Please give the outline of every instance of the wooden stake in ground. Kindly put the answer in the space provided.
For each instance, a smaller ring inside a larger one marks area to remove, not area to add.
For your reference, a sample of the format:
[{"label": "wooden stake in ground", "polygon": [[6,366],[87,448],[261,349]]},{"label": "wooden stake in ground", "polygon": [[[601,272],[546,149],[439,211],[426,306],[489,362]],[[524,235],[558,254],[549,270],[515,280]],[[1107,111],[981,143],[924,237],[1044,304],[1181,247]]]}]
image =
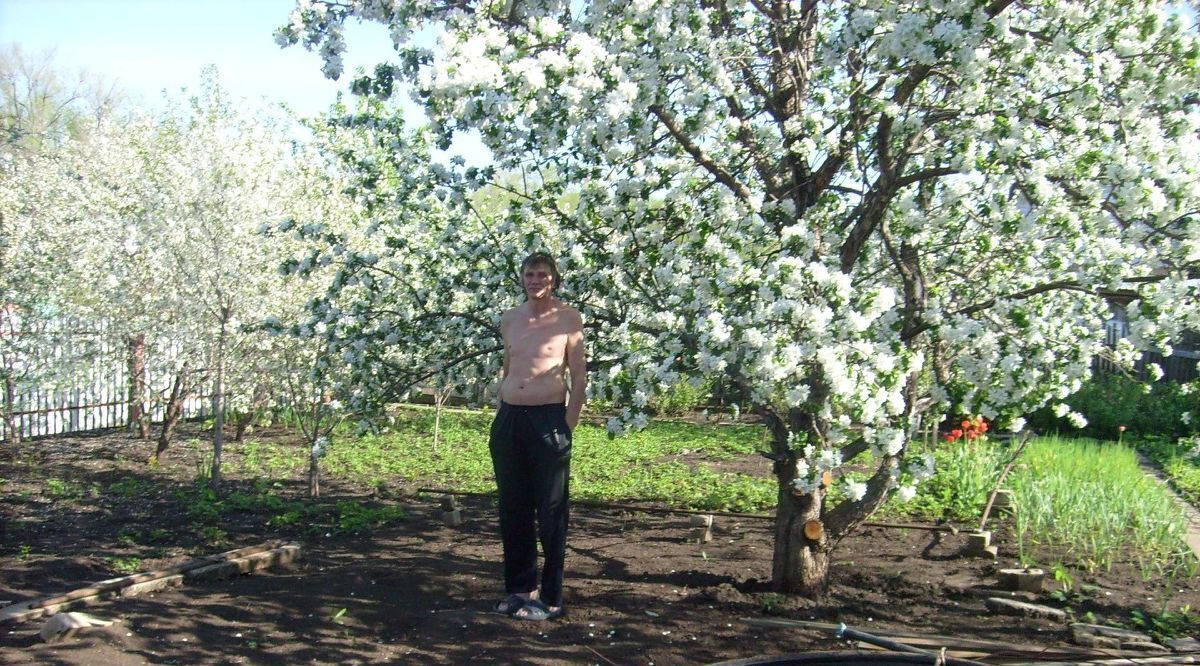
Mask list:
[{"label": "wooden stake in ground", "polygon": [[1020,455],[1030,439],[1030,432],[1026,431],[1022,436],[1021,441],[1003,469],[993,489],[989,495],[988,501],[983,512],[978,531],[982,532],[985,527],[995,500],[997,493],[1004,481],[1007,475],[1011,470],[1019,458]]}]

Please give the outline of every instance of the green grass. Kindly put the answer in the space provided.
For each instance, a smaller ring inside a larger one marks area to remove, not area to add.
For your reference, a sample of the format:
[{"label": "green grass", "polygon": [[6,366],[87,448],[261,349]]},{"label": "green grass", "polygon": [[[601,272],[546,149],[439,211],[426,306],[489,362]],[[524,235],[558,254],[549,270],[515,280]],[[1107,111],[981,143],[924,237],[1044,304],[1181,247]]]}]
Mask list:
[{"label": "green grass", "polygon": [[252,491],[234,491],[223,497],[202,482],[181,490],[176,493],[197,533],[208,542],[216,545],[226,542],[227,533],[218,525],[238,513],[265,516],[269,525],[276,526],[302,527],[313,533],[356,533],[404,520],[406,516],[404,509],[396,505],[377,505],[351,500],[340,501],[332,506],[300,499],[291,499],[280,496],[269,484],[259,482]]},{"label": "green grass", "polygon": [[[1161,485],[1143,473],[1133,448],[1116,442],[1050,437],[1032,439],[1003,485],[1012,491],[1017,509],[1015,517],[1002,519],[1011,526],[1023,564],[1050,566],[1063,563],[1089,570],[1109,567],[1119,558],[1134,558],[1146,572],[1165,573],[1177,567],[1195,569],[1183,541],[1187,523],[1181,509]],[[973,528],[977,527],[989,495],[1011,453],[1010,445],[962,441],[936,447],[937,474],[919,487],[917,496],[908,503],[891,502],[880,513],[918,520],[946,520]],[[1036,562],[1039,546],[1056,555],[1053,562]],[[993,515],[993,525],[1001,518]]]},{"label": "green grass", "polygon": [[86,493],[86,489],[81,484],[71,481],[54,477],[51,477],[44,480],[43,493],[49,497],[58,500],[64,500],[68,501],[82,499]]},{"label": "green grass", "polygon": [[1041,438],[1031,442],[1007,486],[1013,490],[1017,507],[1015,529],[1023,559],[1032,564],[1033,547],[1041,545],[1064,551],[1071,560],[1087,569],[1108,568],[1119,556],[1130,556],[1140,562],[1147,574],[1152,567],[1162,573],[1170,567],[1195,565],[1183,542],[1187,524],[1182,509],[1160,484],[1143,473],[1133,448],[1117,443],[1083,439]]},{"label": "green grass", "polygon": [[119,573],[126,574],[136,573],[141,568],[141,560],[135,557],[106,556],[105,559],[113,570]]},{"label": "green grass", "polygon": [[[1144,476],[1130,447],[1087,440],[1044,438],[1032,441],[1005,484],[1014,494],[1018,510],[1012,526],[1023,561],[1032,565],[1035,552],[1052,552],[1056,562],[1089,569],[1109,566],[1118,558],[1135,558],[1147,571],[1164,572],[1183,565],[1185,523],[1182,513],[1160,485]],[[644,430],[611,440],[601,427],[584,424],[575,433],[572,461],[572,496],[579,499],[618,502],[659,502],[673,507],[733,511],[772,511],[778,490],[767,461],[754,454],[765,447],[763,428],[750,426],[698,426],[684,423],[654,422]],[[390,432],[354,438],[345,432],[336,438],[322,462],[323,474],[365,488],[384,489],[396,484],[493,493],[494,483],[487,441],[492,411],[444,411],[439,444],[433,447],[433,409],[406,408],[398,412]],[[977,523],[1010,449],[994,442],[961,442],[934,448],[939,473],[918,488],[918,496],[908,503],[890,502],[882,514],[926,521],[947,520],[970,527]],[[402,518],[385,507],[363,505],[326,507],[275,496],[263,480],[254,492],[234,493],[224,499],[198,492],[187,505],[195,522],[212,525],[228,511],[255,511],[267,515],[272,525],[312,526],[323,531],[361,531]],[[308,465],[306,448],[249,441],[239,461],[243,472],[270,479],[302,478]],[[754,474],[715,471],[714,463],[745,456],[756,462]]]},{"label": "green grass", "polygon": [[919,486],[917,495],[907,503],[892,502],[884,507],[884,514],[929,520],[944,520],[967,525],[978,524],[990,493],[995,488],[998,477],[1011,454],[1007,446],[995,443],[960,440],[954,443],[943,443],[933,449],[936,465],[936,474]]},{"label": "green grass", "polygon": [[1172,440],[1160,437],[1138,439],[1137,447],[1142,453],[1161,466],[1175,488],[1193,504],[1200,504],[1200,437]]},{"label": "green grass", "polygon": [[108,491],[125,499],[129,499],[145,493],[151,492],[154,487],[154,482],[147,479],[141,479],[133,477],[126,477],[112,483],[108,487]]},{"label": "green grass", "polygon": [[[713,471],[699,462],[664,460],[673,456],[690,456],[707,461],[722,461],[754,453],[762,445],[762,429],[749,427],[705,427],[682,423],[657,422],[640,432],[611,440],[602,427],[583,424],[574,433],[572,456],[572,493],[575,498],[611,501],[656,501],[682,508],[742,511],[765,510],[774,506],[776,491],[765,458],[761,476]],[[375,487],[392,477],[425,486],[489,493],[495,489],[487,439],[492,412],[463,412],[443,413],[439,446],[434,450],[432,438],[434,413],[430,410],[404,410],[391,433],[335,443],[323,463],[324,471]]]},{"label": "green grass", "polygon": [[[761,458],[762,475],[715,472],[700,462],[728,460],[753,453],[763,446],[763,430],[753,427],[704,427],[684,423],[655,422],[643,431],[611,440],[602,427],[583,424],[574,433],[572,460],[572,494],[574,498],[602,501],[639,501],[662,502],[678,508],[743,511],[767,510],[774,506],[777,489],[766,460]],[[400,411],[389,433],[352,438],[336,438],[322,462],[322,472],[369,488],[384,488],[394,482],[474,492],[494,492],[494,480],[487,440],[493,412],[444,411],[437,448],[433,446],[434,414],[432,409],[406,408]],[[270,478],[298,478],[309,465],[305,449],[253,442],[247,444],[238,468],[252,475]],[[689,462],[666,460],[676,456],[689,456]],[[294,515],[280,517],[283,522],[300,519]]]}]

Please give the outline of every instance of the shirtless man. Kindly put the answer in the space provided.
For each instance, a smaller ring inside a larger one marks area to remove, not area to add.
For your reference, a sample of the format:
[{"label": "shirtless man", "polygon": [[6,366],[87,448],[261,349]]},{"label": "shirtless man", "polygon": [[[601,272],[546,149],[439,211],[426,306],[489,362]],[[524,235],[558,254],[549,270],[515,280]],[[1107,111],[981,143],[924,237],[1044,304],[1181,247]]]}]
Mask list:
[{"label": "shirtless man", "polygon": [[[506,598],[495,605],[496,611],[527,620],[552,619],[563,615],[562,586],[568,516],[568,483],[572,433],[579,420],[585,397],[586,371],[581,315],[553,295],[561,280],[552,256],[535,252],[521,263],[521,282],[527,301],[503,314],[500,326],[505,350],[499,409],[492,424],[489,445],[498,487],[500,528],[503,546]],[[540,590],[537,584],[537,541],[541,542],[544,559]]]}]

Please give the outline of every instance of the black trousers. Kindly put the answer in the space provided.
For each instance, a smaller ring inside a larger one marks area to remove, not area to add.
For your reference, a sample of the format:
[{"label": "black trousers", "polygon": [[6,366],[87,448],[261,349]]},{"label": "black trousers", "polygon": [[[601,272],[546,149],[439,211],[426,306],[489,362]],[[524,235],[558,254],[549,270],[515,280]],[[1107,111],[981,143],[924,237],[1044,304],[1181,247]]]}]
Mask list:
[{"label": "black trousers", "polygon": [[565,404],[555,404],[532,406],[514,405],[502,401],[491,428],[489,446],[498,488],[499,506],[499,524],[503,548],[506,593],[529,593],[537,587],[537,541],[541,542],[544,559],[540,598],[547,606],[561,606],[564,563],[569,509],[568,488],[572,438],[565,416]]}]

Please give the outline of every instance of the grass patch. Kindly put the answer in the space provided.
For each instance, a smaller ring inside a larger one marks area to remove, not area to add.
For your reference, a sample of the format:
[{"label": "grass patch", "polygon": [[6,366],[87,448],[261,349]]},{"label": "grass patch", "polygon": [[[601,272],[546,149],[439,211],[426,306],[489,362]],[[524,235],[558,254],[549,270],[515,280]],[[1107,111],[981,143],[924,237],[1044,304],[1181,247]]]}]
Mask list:
[{"label": "grass patch", "polygon": [[136,557],[107,556],[105,559],[113,570],[122,574],[130,574],[135,573],[141,568],[141,559]]},{"label": "grass patch", "polygon": [[1151,437],[1138,440],[1136,445],[1139,451],[1161,466],[1175,488],[1194,505],[1200,505],[1200,437],[1185,439],[1171,440],[1161,437]]},{"label": "grass patch", "polygon": [[53,477],[45,479],[42,493],[55,500],[69,501],[83,499],[88,493],[88,489],[81,484],[64,479]]},{"label": "grass patch", "polygon": [[1196,567],[1183,542],[1187,518],[1163,487],[1143,473],[1133,449],[1119,443],[1082,439],[1041,438],[1031,442],[1007,485],[1013,490],[1017,506],[1015,530],[1023,563],[1032,564],[1032,548],[1041,545],[1064,551],[1075,563],[1089,570],[1110,567],[1116,558],[1129,555],[1141,563],[1146,573],[1165,573],[1172,567]]},{"label": "grass patch", "polygon": [[[1056,559],[1043,565],[1063,564],[1090,569],[1109,566],[1118,558],[1134,557],[1150,575],[1184,566],[1185,518],[1164,489],[1143,474],[1131,449],[1120,444],[1057,438],[1032,440],[1005,485],[1013,491],[1018,509],[1013,527],[1024,563],[1031,564],[1037,547],[1048,547]],[[752,426],[702,426],[672,422],[654,422],[641,431],[611,440],[600,426],[580,425],[575,434],[572,462],[572,494],[575,498],[602,501],[658,502],[672,507],[732,511],[773,511],[778,490],[767,461],[754,455],[765,447],[763,428]],[[444,411],[436,449],[432,436],[435,413],[431,408],[401,408],[389,432],[355,438],[346,432],[336,439],[322,462],[323,474],[365,489],[383,489],[399,484],[493,493],[494,482],[487,441],[492,411]],[[962,441],[933,448],[939,473],[918,488],[918,495],[908,503],[890,502],[883,513],[918,520],[946,520],[967,525],[976,523],[1010,451],[1009,445]],[[266,516],[269,524],[339,532],[361,532],[404,518],[396,507],[344,502],[333,506],[280,497],[265,480],[250,489],[219,498],[200,486],[189,492],[186,506],[194,522],[215,526],[227,512],[252,512]],[[248,441],[238,462],[247,473],[282,479],[304,476],[308,455],[305,447]],[[753,474],[720,470],[719,461],[748,457],[757,463]],[[1194,473],[1200,492],[1200,467]]]},{"label": "grass patch", "polygon": [[[1190,572],[1196,567],[1183,541],[1187,523],[1181,509],[1160,484],[1145,475],[1132,448],[1116,442],[1047,437],[1031,440],[1004,486],[1012,491],[1017,508],[1013,528],[1022,564],[1052,566],[1064,563],[1089,570],[1110,567],[1116,559],[1129,557],[1140,563],[1147,575],[1170,572],[1179,566]],[[919,520],[947,520],[970,526],[977,525],[990,493],[1015,444],[961,441],[936,447],[937,474],[918,488],[917,496],[908,503],[892,502],[885,506],[883,514]],[[1036,563],[1033,554],[1040,545],[1060,555],[1061,561]]]},{"label": "grass patch", "polygon": [[979,521],[990,492],[994,489],[1000,472],[1012,453],[1008,446],[989,441],[974,441],[960,440],[953,443],[942,443],[932,449],[936,464],[936,474],[918,487],[916,496],[907,503],[894,501],[884,506],[884,514],[935,521],[941,520],[970,525]]},{"label": "grass patch", "polygon": [[[714,471],[704,464],[753,454],[765,446],[763,428],[748,426],[705,427],[684,423],[654,422],[644,430],[611,440],[603,428],[582,423],[574,434],[572,461],[572,496],[577,498],[601,501],[654,501],[681,508],[740,511],[759,511],[774,508],[777,490],[766,460],[762,459],[762,475]],[[322,473],[368,488],[383,489],[396,482],[475,492],[494,492],[494,480],[487,440],[494,411],[443,411],[437,448],[432,437],[435,414],[431,408],[407,407],[400,409],[389,432],[352,438],[348,435],[336,439],[322,462]],[[309,462],[304,447],[247,441],[235,466],[252,477],[272,479],[295,478],[303,475]],[[275,522],[286,525],[304,518],[295,510],[278,515]],[[192,509],[203,513],[204,506]]]},{"label": "grass patch", "polygon": [[130,499],[137,496],[151,492],[154,487],[154,482],[147,479],[141,479],[134,477],[125,477],[108,485],[108,491],[111,493],[126,499]]},{"label": "grass patch", "polygon": [[[617,501],[656,501],[682,508],[741,511],[767,510],[775,505],[776,486],[764,459],[762,476],[715,471],[703,465],[703,461],[721,461],[755,453],[762,444],[763,430],[755,427],[707,427],[681,423],[656,422],[642,431],[610,440],[603,428],[584,424],[575,430],[572,457],[572,496],[582,499]],[[380,487],[396,477],[420,485],[479,492],[494,492],[493,472],[487,442],[493,412],[443,412],[439,443],[435,450],[432,438],[434,411],[425,409],[402,409],[391,432],[335,443],[323,463],[324,471],[370,487]],[[305,463],[302,458],[296,461],[297,473]],[[687,462],[668,458],[686,456]]]},{"label": "grass patch", "polygon": [[312,533],[357,533],[403,520],[406,516],[404,508],[394,505],[379,505],[347,500],[332,505],[301,499],[286,498],[276,493],[270,485],[260,482],[250,491],[235,491],[223,497],[204,484],[200,484],[178,491],[176,496],[186,507],[186,511],[198,534],[209,543],[219,545],[227,541],[227,533],[219,527],[223,520],[236,514],[253,514],[267,517],[267,524],[274,526],[303,527]]}]

